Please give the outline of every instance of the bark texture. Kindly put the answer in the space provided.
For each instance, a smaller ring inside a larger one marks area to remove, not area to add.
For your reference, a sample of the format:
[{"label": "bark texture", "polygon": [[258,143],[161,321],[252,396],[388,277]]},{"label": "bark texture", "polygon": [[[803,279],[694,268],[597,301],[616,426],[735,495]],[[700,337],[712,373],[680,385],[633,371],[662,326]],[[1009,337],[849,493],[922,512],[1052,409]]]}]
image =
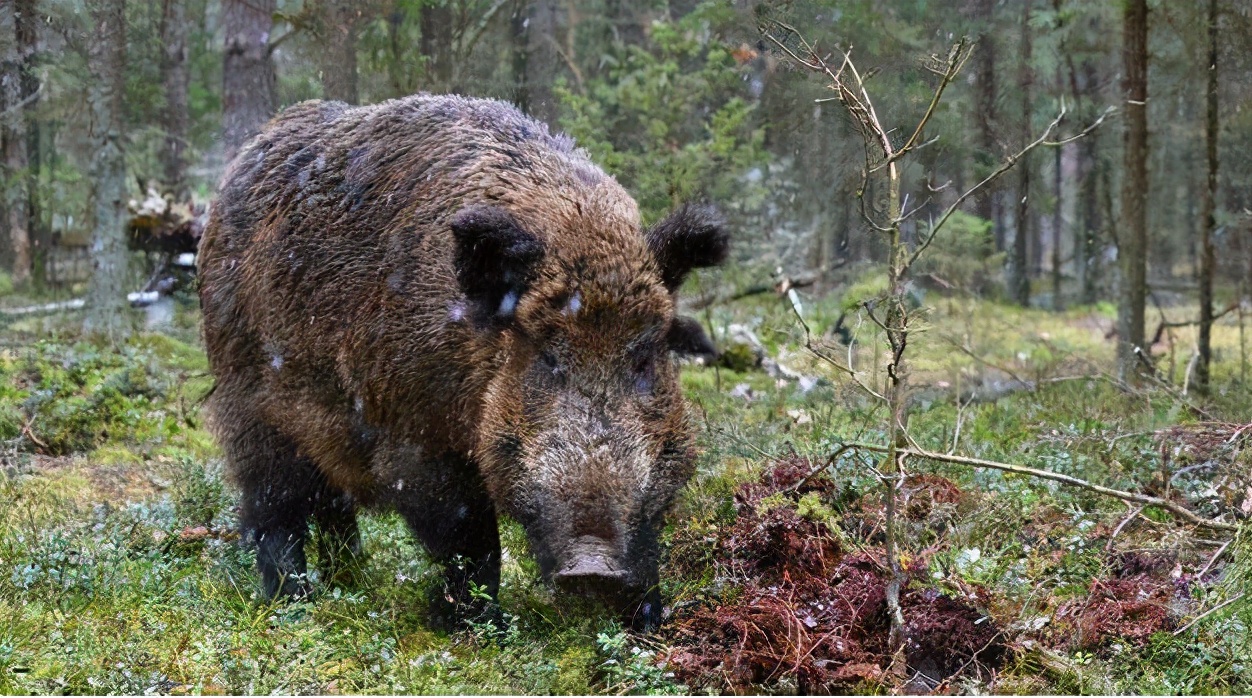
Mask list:
[{"label": "bark texture", "polygon": [[276,104],[276,77],[269,45],[276,0],[224,0],[223,17],[226,38],[223,69],[223,111],[224,141],[227,160],[231,159],[246,140],[257,133],[273,114]]},{"label": "bark texture", "polygon": [[559,9],[556,0],[533,0],[528,13],[526,78],[527,88],[527,113],[554,128],[558,126],[559,116],[559,104],[552,88],[561,72],[561,59],[557,37],[560,24]]},{"label": "bark texture", "polygon": [[1139,352],[1145,352],[1146,253],[1147,249],[1146,198],[1148,190],[1148,132],[1147,128],[1148,70],[1147,36],[1148,32],[1148,10],[1146,0],[1126,0],[1124,8],[1123,84],[1124,97],[1124,173],[1122,181],[1122,206],[1120,231],[1118,236],[1119,258],[1122,272],[1119,311],[1118,369],[1120,378],[1125,381],[1137,381],[1145,366]]},{"label": "bark texture", "polygon": [[1219,166],[1218,152],[1219,118],[1218,49],[1218,0],[1208,0],[1208,36],[1209,40],[1207,62],[1206,126],[1205,131],[1207,170],[1203,201],[1201,237],[1199,286],[1200,304],[1200,318],[1198,344],[1199,359],[1196,368],[1196,383],[1204,390],[1209,386],[1212,354],[1211,333],[1214,320],[1213,297],[1215,258],[1213,239],[1216,226],[1216,202]]},{"label": "bark texture", "polygon": [[[997,49],[991,25],[995,0],[979,0],[977,7],[977,20],[983,24],[974,58],[974,76],[976,88],[976,120],[978,131],[979,160],[985,170],[990,171],[996,159],[997,147],[994,126],[996,118],[996,100],[997,96],[996,73]],[[1003,225],[998,209],[997,187],[993,184],[986,187],[975,195],[975,213],[982,219],[993,222],[994,228],[991,243],[995,247],[986,251],[988,255],[996,251],[1003,251],[1005,244]],[[980,172],[978,179],[986,176]]]},{"label": "bark texture", "polygon": [[357,24],[361,13],[356,0],[322,0],[319,10],[321,44],[318,54],[324,98],[354,104],[359,103],[357,60]]},{"label": "bark texture", "polygon": [[90,42],[88,64],[91,74],[88,98],[95,138],[91,169],[94,221],[91,251],[93,269],[88,292],[84,330],[117,338],[127,333],[125,285],[127,270],[125,235],[127,180],[122,146],[126,51],[125,0],[101,0],[92,11],[94,29]]},{"label": "bark texture", "polygon": [[186,200],[188,193],[186,179],[186,151],[189,119],[188,110],[188,96],[189,82],[187,36],[186,0],[164,0],[162,27],[163,50],[162,74],[165,97],[165,106],[162,120],[165,133],[165,138],[161,155],[165,188],[178,201]]},{"label": "bark texture", "polygon": [[433,4],[422,7],[420,21],[421,33],[420,50],[426,61],[427,84],[423,87],[428,91],[437,92],[450,90],[452,86],[453,73],[453,25],[452,8],[446,4]]},{"label": "bark texture", "polygon": [[[1016,229],[1012,256],[1010,290],[1014,301],[1024,307],[1029,305],[1030,294],[1029,256],[1031,223],[1029,207],[1031,180],[1031,166],[1029,154],[1017,165],[1018,171],[1017,202],[1015,220]],[[1032,32],[1029,22],[1033,1],[1027,0],[1023,9],[1019,77],[1019,85],[1022,94],[1021,111],[1021,142],[1028,143],[1031,139],[1031,118],[1033,111],[1033,71],[1031,67],[1032,53]]]},{"label": "bark texture", "polygon": [[3,196],[4,227],[8,234],[10,271],[15,285],[23,286],[30,281],[32,267],[27,169],[28,163],[23,82],[24,64],[20,40],[19,14],[30,9],[21,5],[30,3],[6,2],[0,5],[0,29],[5,35],[0,45],[4,47],[2,63],[0,63],[0,110],[5,114],[0,126],[0,150],[3,156],[4,191]]}]

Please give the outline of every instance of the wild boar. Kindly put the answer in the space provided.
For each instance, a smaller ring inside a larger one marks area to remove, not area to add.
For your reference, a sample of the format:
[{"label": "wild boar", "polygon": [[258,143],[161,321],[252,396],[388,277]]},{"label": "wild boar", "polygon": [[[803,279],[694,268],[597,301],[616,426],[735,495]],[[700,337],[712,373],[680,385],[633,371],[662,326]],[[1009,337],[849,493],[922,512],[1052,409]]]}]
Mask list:
[{"label": "wild boar", "polygon": [[198,255],[204,339],[216,385],[209,404],[212,427],[242,494],[241,526],[254,545],[266,595],[307,594],[305,546],[311,517],[318,530],[319,558],[330,564],[360,550],[355,511],[362,506],[393,507],[444,571],[444,589],[431,600],[434,621],[451,622],[495,604],[474,604],[483,590],[496,597],[502,558],[496,517],[503,512],[521,523],[544,576],[560,589],[610,600],[638,626],[654,626],[659,620],[658,537],[665,512],[694,470],[693,444],[680,391],[676,354],[712,354],[713,345],[695,320],[676,315],[676,293],[692,269],[718,264],[727,256],[728,236],[715,211],[687,204],[645,231],[634,199],[569,139],[502,102],[450,96],[421,95],[360,108],[323,100],[297,104],[279,115],[237,155],[224,176]]}]

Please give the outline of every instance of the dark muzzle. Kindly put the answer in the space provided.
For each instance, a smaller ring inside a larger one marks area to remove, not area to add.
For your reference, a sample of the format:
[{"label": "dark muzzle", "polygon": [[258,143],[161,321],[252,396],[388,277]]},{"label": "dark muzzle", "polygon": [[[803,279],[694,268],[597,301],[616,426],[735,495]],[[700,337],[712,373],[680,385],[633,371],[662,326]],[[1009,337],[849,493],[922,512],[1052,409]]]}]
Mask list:
[{"label": "dark muzzle", "polygon": [[617,553],[610,544],[602,539],[584,536],[572,545],[564,563],[553,576],[553,581],[559,590],[583,596],[611,596],[622,591],[626,585],[628,575],[619,562]]}]

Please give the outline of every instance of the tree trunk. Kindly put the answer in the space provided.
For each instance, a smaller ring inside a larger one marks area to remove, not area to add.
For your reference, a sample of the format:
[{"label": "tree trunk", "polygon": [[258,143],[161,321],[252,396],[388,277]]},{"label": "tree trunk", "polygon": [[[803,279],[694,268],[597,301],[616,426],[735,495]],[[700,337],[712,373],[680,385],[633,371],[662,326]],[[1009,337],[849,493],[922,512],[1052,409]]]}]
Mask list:
[{"label": "tree trunk", "polygon": [[354,104],[359,103],[357,65],[357,25],[360,15],[356,0],[322,0],[319,9],[321,47],[317,52],[324,98]]},{"label": "tree trunk", "polygon": [[[1017,164],[1018,172],[1017,203],[1015,221],[1016,226],[1011,273],[1011,293],[1016,303],[1024,307],[1028,306],[1030,301],[1029,257],[1030,246],[1030,231],[1029,198],[1031,182],[1030,158],[1028,154]],[[1033,110],[1032,93],[1033,72],[1031,67],[1032,53],[1032,34],[1029,22],[1032,9],[1032,0],[1026,0],[1023,12],[1022,25],[1019,84],[1022,93],[1021,114],[1022,144],[1030,142],[1032,133],[1031,118]]]},{"label": "tree trunk", "polygon": [[636,0],[606,0],[605,15],[609,22],[612,42],[630,46],[641,46],[645,41],[644,25],[639,16],[641,3]]},{"label": "tree trunk", "polygon": [[808,189],[807,199],[813,237],[811,241],[812,264],[821,279],[825,280],[834,263],[836,240],[836,231],[831,219],[831,196],[834,186],[830,180],[833,172],[829,164],[833,159],[830,145],[835,141],[834,134],[829,133],[824,123],[824,109],[822,103],[812,104],[810,140],[812,147],[803,150],[797,160]]},{"label": "tree trunk", "polygon": [[1099,201],[1101,182],[1098,155],[1099,136],[1097,131],[1080,140],[1078,144],[1080,183],[1082,194],[1082,224],[1076,228],[1075,252],[1082,304],[1096,303],[1097,285],[1100,269],[1100,231],[1103,225]]},{"label": "tree trunk", "polygon": [[[1076,223],[1072,226],[1075,269],[1080,304],[1091,304],[1095,302],[1096,286],[1099,270],[1099,231],[1101,226],[1099,204],[1098,148],[1100,133],[1099,128],[1076,143],[1077,163],[1077,184]],[[1070,84],[1075,102],[1083,106],[1079,111],[1085,124],[1096,117],[1096,102],[1092,98],[1098,83],[1098,74],[1092,61],[1083,61],[1081,74],[1071,57],[1067,57]]]},{"label": "tree trunk", "polygon": [[[1054,207],[1051,228],[1051,258],[1050,262],[1053,298],[1052,309],[1058,311],[1063,309],[1062,296],[1062,229],[1064,220],[1064,182],[1063,165],[1064,159],[1062,149],[1058,146],[1054,151]],[[1065,76],[1061,62],[1057,62],[1055,72],[1056,90],[1058,94],[1063,94],[1065,87]],[[1063,27],[1062,18],[1063,0],[1053,0],[1053,8],[1058,18],[1057,30],[1061,31]],[[1069,54],[1068,47],[1062,39],[1059,49],[1062,53]]]},{"label": "tree trunk", "polygon": [[[50,234],[42,219],[38,186],[42,162],[41,152],[41,124],[39,118],[25,118],[27,169],[26,181],[28,220],[28,235],[31,242],[32,280],[37,288],[42,288],[45,274],[45,263],[50,245]],[[36,5],[35,0],[15,0],[17,42],[22,64],[21,94],[26,114],[33,114],[40,97],[40,82],[35,70],[38,42]]]},{"label": "tree trunk", "polygon": [[11,258],[12,282],[19,287],[24,287],[31,279],[32,261],[31,254],[28,164],[25,97],[23,87],[24,63],[19,36],[21,32],[19,13],[32,8],[24,8],[13,2],[5,2],[0,8],[0,29],[7,37],[0,46],[5,47],[0,72],[0,110],[6,116],[0,124],[0,149],[3,153],[3,170],[4,178],[3,203],[0,207],[4,212]]},{"label": "tree trunk", "polygon": [[1219,120],[1218,53],[1218,0],[1209,0],[1208,15],[1208,35],[1209,39],[1207,73],[1206,126],[1205,130],[1207,169],[1206,185],[1203,198],[1203,211],[1201,223],[1200,268],[1199,282],[1200,312],[1198,347],[1199,358],[1196,367],[1196,384],[1202,390],[1207,390],[1210,383],[1210,370],[1212,357],[1211,336],[1213,321],[1213,294],[1215,259],[1213,240],[1216,224],[1216,202],[1219,164],[1218,155]]},{"label": "tree trunk", "polygon": [[[978,0],[978,21],[983,23],[975,57],[976,115],[979,148],[978,161],[981,166],[975,181],[981,181],[994,168],[997,157],[997,145],[993,126],[996,116],[996,46],[991,26],[995,0]],[[994,224],[994,232],[989,242],[994,248],[985,250],[987,256],[1005,249],[1005,232],[998,211],[997,188],[993,183],[975,194],[975,213],[981,218]]]},{"label": "tree trunk", "polygon": [[534,0],[530,5],[528,16],[526,82],[528,89],[528,113],[553,128],[558,126],[560,111],[558,101],[553,89],[557,76],[561,74],[561,58],[558,50],[559,8],[556,0]]},{"label": "tree trunk", "polygon": [[1062,231],[1064,219],[1063,211],[1064,193],[1063,150],[1058,146],[1054,151],[1054,207],[1051,228],[1051,257],[1050,261],[1053,297],[1052,310],[1063,310],[1062,295]]},{"label": "tree trunk", "polygon": [[411,94],[418,89],[411,71],[407,70],[403,58],[411,49],[402,31],[411,11],[406,4],[392,2],[386,14],[389,53],[386,65],[392,96],[397,97]]},{"label": "tree trunk", "polygon": [[427,84],[424,89],[434,92],[444,92],[452,89],[453,63],[452,30],[453,18],[451,5],[446,3],[424,5],[421,10],[420,23],[421,30],[420,51],[426,59]]},{"label": "tree trunk", "polygon": [[186,11],[186,0],[164,0],[162,23],[162,36],[164,52],[161,69],[165,95],[165,106],[163,114],[165,137],[161,154],[165,189],[173,195],[175,201],[185,201],[188,197],[186,178],[186,151],[188,132],[188,94],[189,82]]},{"label": "tree trunk", "polygon": [[1148,58],[1147,44],[1148,24],[1147,0],[1124,0],[1123,90],[1125,95],[1124,116],[1124,172],[1122,184],[1122,220],[1118,237],[1120,263],[1122,271],[1119,313],[1119,341],[1118,358],[1119,376],[1123,381],[1138,382],[1145,367],[1139,354],[1145,350],[1146,254],[1147,250],[1146,199],[1148,188],[1147,98]]},{"label": "tree trunk", "polygon": [[268,43],[273,21],[276,0],[223,0],[223,21],[225,33],[223,72],[223,107],[224,141],[227,160],[232,159],[244,143],[259,131],[272,115],[276,106],[276,79],[274,66]]},{"label": "tree trunk", "polygon": [[84,324],[84,331],[117,338],[127,333],[125,285],[127,274],[127,254],[125,242],[127,179],[122,147],[126,49],[125,16],[125,0],[99,0],[92,11],[94,29],[90,42],[88,67],[92,76],[88,88],[88,103],[93,117],[94,151],[91,167],[95,218],[91,251],[93,267],[87,298],[87,311]]},{"label": "tree trunk", "polygon": [[510,18],[510,40],[512,85],[511,100],[519,109],[525,113],[529,111],[529,103],[527,75],[528,53],[528,35],[529,23],[527,15],[527,3],[523,0],[515,0]]}]

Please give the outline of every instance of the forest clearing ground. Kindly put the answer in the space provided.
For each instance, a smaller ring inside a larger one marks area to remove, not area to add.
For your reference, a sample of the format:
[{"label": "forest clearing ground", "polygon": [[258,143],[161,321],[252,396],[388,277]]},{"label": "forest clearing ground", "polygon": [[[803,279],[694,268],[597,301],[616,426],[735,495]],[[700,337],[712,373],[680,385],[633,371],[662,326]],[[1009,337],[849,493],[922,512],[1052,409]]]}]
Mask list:
[{"label": "forest clearing ground", "polygon": [[[803,349],[804,337],[787,302],[768,297],[715,306],[706,316],[716,328],[738,323],[751,329],[770,358],[815,381],[694,366],[683,375],[704,450],[697,475],[673,511],[661,579],[673,613],[660,634],[637,638],[594,610],[556,599],[540,582],[519,527],[506,523],[503,605],[513,622],[506,633],[485,626],[449,636],[426,629],[421,599],[432,571],[394,514],[368,514],[362,520],[367,558],[350,585],[325,590],[308,602],[274,605],[258,602],[251,555],[236,544],[234,498],[196,405],[210,385],[202,352],[193,343],[196,310],[186,303],[172,335],[143,334],[116,350],[75,343],[72,332],[15,323],[0,334],[0,436],[5,443],[0,512],[0,692],[246,692],[681,692],[687,690],[825,690],[881,692],[892,686],[948,692],[1252,692],[1252,607],[1236,603],[1173,636],[1190,619],[1232,597],[1229,585],[1247,577],[1250,545],[1240,540],[1214,558],[1226,536],[1179,525],[1170,515],[1020,476],[914,461],[902,496],[910,577],[904,605],[922,647],[903,679],[885,673],[878,593],[882,506],[868,454],[847,453],[802,492],[785,492],[797,473],[825,462],[843,440],[882,441],[883,413],[875,401]],[[925,448],[1045,468],[1130,491],[1166,492],[1205,517],[1246,515],[1252,506],[1252,476],[1239,425],[1252,420],[1252,401],[1236,383],[1240,368],[1239,330],[1233,313],[1218,324],[1215,385],[1232,387],[1202,403],[1212,422],[1190,410],[1179,395],[1194,328],[1174,330],[1172,388],[1123,393],[1106,378],[1112,365],[1111,310],[1100,306],[1053,313],[973,300],[940,298],[913,350],[918,403],[910,433]],[[848,308],[832,298],[808,302],[804,312],[815,337],[825,337]],[[877,344],[863,321],[852,360],[870,382]],[[850,616],[830,604],[857,591],[861,602]],[[1016,381],[992,400],[968,397]],[[1172,321],[1191,317],[1193,308],[1165,308]],[[1170,375],[1169,346],[1161,345],[1162,374]]]}]

